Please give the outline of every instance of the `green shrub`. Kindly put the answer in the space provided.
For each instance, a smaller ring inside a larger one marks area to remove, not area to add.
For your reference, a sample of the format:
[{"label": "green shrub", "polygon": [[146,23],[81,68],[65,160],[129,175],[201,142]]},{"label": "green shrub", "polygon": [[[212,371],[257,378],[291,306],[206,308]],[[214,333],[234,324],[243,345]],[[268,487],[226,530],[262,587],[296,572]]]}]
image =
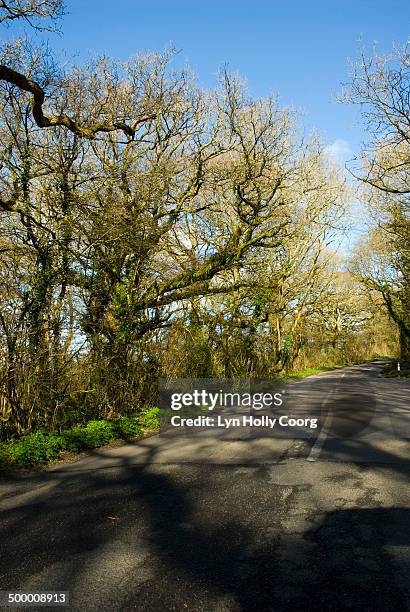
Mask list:
[{"label": "green shrub", "polygon": [[88,437],[93,447],[100,446],[109,442],[114,439],[115,439],[116,435],[114,424],[107,421],[89,421],[86,426],[85,429],[87,432]]},{"label": "green shrub", "polygon": [[142,427],[146,429],[153,430],[157,430],[160,426],[160,410],[157,406],[143,412],[139,416],[139,422]]},{"label": "green shrub", "polygon": [[35,432],[27,435],[20,440],[5,445],[2,452],[3,463],[19,466],[32,465],[38,464],[58,459],[60,451],[64,448],[64,442],[60,436],[39,432]]},{"label": "green shrub", "polygon": [[128,417],[122,417],[114,422],[115,429],[119,437],[134,437],[143,435],[143,430],[141,426],[138,421],[134,418]]},{"label": "green shrub", "polygon": [[62,432],[61,436],[64,442],[64,447],[66,450],[77,451],[88,447],[87,444],[88,440],[86,434],[84,433],[85,427],[78,425],[76,425]]},{"label": "green shrub", "polygon": [[114,424],[107,421],[89,421],[85,427],[79,426],[74,426],[60,434],[64,441],[64,445],[66,449],[76,451],[91,448],[96,448],[109,442],[116,438],[116,430]]},{"label": "green shrub", "polygon": [[140,414],[138,418],[122,417],[115,421],[111,422],[103,420],[99,421],[95,420],[88,422],[86,426],[76,425],[64,431],[60,435],[44,432],[29,433],[17,441],[11,441],[0,446],[0,467],[21,467],[44,463],[58,459],[61,451],[68,450],[77,452],[85,449],[96,448],[104,445],[117,438],[122,438],[142,436],[144,429],[157,429],[159,425],[159,408],[153,408]]}]

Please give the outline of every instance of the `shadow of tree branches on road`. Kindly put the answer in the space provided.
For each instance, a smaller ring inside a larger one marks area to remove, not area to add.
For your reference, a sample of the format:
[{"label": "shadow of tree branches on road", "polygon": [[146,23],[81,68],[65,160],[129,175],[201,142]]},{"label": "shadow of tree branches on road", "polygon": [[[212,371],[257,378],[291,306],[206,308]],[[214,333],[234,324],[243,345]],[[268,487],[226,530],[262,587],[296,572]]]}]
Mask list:
[{"label": "shadow of tree branches on road", "polygon": [[[290,535],[282,529],[296,496],[303,496],[306,485],[274,485],[266,477],[266,466],[252,467],[201,465],[157,465],[154,450],[145,464],[135,465],[125,457],[121,466],[80,472],[73,464],[67,472],[50,472],[42,478],[37,491],[5,500],[7,504],[0,516],[0,581],[2,589],[71,590],[71,610],[225,610],[233,611],[302,609],[313,610],[405,610],[407,605],[401,580],[410,565],[409,544],[410,508],[376,508],[336,509],[315,520],[307,531]],[[410,473],[409,464],[392,465],[406,483]],[[392,546],[401,550],[401,570],[392,554]]]}]

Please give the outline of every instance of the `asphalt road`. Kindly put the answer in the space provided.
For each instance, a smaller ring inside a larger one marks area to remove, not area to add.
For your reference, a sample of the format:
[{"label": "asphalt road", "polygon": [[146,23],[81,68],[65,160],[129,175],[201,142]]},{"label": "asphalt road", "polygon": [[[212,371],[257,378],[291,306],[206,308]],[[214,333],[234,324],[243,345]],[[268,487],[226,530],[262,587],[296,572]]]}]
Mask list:
[{"label": "asphalt road", "polygon": [[99,450],[74,463],[55,466],[23,477],[3,476],[0,480],[0,590],[70,592],[70,610],[225,611],[311,610],[320,611],[367,611],[410,610],[410,414],[408,381],[379,378],[380,364],[375,363],[336,371],[295,382],[285,387],[286,409],[295,416],[318,415],[319,427],[315,430],[267,432],[250,428],[248,432],[202,431],[188,436],[169,431],[129,445]]}]

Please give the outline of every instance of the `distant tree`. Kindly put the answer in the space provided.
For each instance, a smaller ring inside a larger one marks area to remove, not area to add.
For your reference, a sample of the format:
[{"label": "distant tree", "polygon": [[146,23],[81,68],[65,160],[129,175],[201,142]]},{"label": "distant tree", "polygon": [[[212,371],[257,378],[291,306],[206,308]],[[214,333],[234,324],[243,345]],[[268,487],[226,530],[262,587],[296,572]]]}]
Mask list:
[{"label": "distant tree", "polygon": [[[386,203],[380,207],[377,225],[370,229],[368,237],[358,245],[351,266],[352,271],[370,291],[379,293],[387,311],[399,330],[400,348],[401,359],[406,362],[410,362],[410,223],[408,218],[402,216],[401,212],[396,216],[397,210],[394,202],[389,202],[386,214]],[[372,202],[372,209],[374,212],[375,202],[373,197]],[[386,198],[382,198],[382,204]]]},{"label": "distant tree", "polygon": [[345,92],[345,99],[360,106],[371,137],[369,145],[362,153],[361,160],[362,170],[352,170],[365,187],[362,195],[373,219],[369,240],[360,247],[355,266],[355,270],[366,285],[379,292],[391,317],[400,330],[401,358],[410,361],[410,245],[410,61],[409,46],[397,49],[388,56],[375,55],[369,58],[362,54],[361,60],[354,68],[351,81]]}]

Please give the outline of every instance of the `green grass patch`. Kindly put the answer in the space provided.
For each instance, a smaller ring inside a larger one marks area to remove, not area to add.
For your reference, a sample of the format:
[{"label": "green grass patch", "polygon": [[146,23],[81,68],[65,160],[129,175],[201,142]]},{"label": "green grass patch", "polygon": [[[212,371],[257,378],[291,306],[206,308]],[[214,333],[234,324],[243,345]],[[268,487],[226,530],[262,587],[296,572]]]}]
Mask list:
[{"label": "green grass patch", "polygon": [[283,374],[282,377],[286,379],[296,379],[310,376],[316,374],[333,370],[338,369],[343,366],[334,366],[332,367],[326,367],[308,368],[304,370]]},{"label": "green grass patch", "polygon": [[59,433],[41,431],[28,434],[17,440],[12,440],[0,445],[0,468],[15,468],[28,467],[58,460],[63,451],[77,452],[100,447],[117,439],[122,439],[142,437],[147,430],[155,430],[159,428],[159,408],[155,407],[131,417],[125,416],[113,421],[101,420],[91,420],[84,426],[76,425]]},{"label": "green grass patch", "polygon": [[159,428],[160,424],[160,410],[158,407],[154,407],[141,413],[138,417],[138,421],[141,426],[145,429],[150,430],[155,430]]}]

